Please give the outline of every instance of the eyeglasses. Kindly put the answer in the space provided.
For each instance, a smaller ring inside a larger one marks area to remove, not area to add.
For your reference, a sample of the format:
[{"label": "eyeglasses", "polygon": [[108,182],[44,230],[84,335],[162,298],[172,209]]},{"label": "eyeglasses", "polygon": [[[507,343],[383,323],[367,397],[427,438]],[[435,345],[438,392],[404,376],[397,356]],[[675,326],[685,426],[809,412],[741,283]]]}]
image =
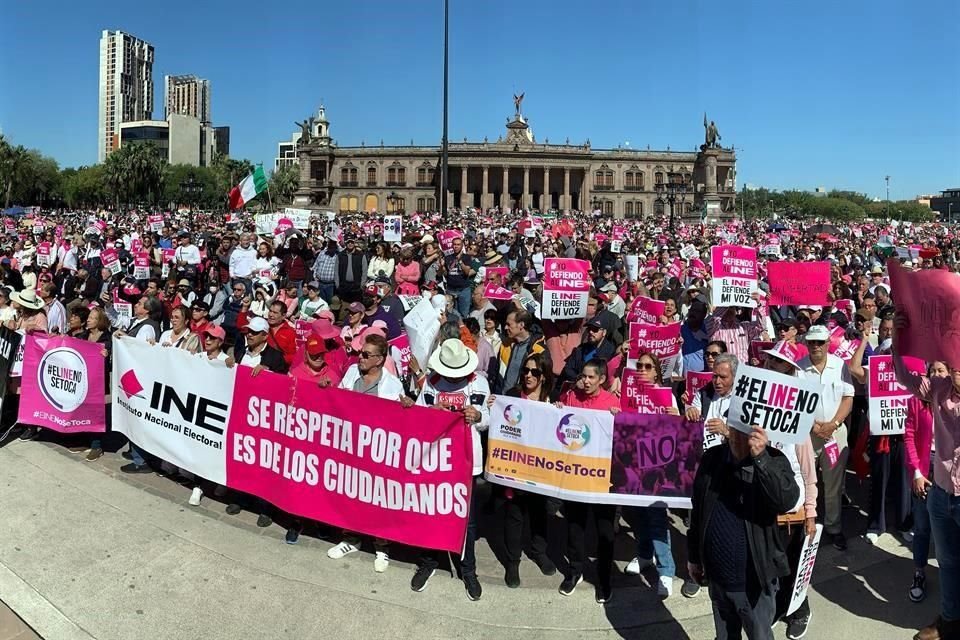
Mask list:
[{"label": "eyeglasses", "polygon": [[372,358],[380,356],[381,355],[377,353],[373,353],[366,351],[362,351],[358,354],[360,358],[365,359]]},{"label": "eyeglasses", "polygon": [[650,371],[655,370],[656,366],[651,363],[646,362],[642,363],[637,363],[637,370]]},{"label": "eyeglasses", "polygon": [[720,351],[705,351],[705,356],[715,358],[722,354],[722,352]]},{"label": "eyeglasses", "polygon": [[539,379],[543,374],[542,370],[535,368],[522,368],[521,371],[524,374],[528,374],[534,377]]},{"label": "eyeglasses", "polygon": [[245,289],[241,287],[240,287],[232,289],[234,290],[232,291],[236,293],[241,293],[245,292]]},{"label": "eyeglasses", "polygon": [[811,346],[822,346],[824,345],[826,341],[822,340],[814,340],[808,339],[807,338],[806,343]]},{"label": "eyeglasses", "polygon": [[786,332],[790,330],[795,328],[795,327],[787,325],[783,325],[779,327],[778,326],[778,331],[781,332]]}]

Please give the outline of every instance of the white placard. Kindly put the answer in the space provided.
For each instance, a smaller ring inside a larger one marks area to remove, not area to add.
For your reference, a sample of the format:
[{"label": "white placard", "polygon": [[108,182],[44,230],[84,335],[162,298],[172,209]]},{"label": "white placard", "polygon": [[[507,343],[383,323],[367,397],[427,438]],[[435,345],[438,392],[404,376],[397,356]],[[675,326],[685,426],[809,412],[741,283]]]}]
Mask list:
[{"label": "white placard", "polygon": [[814,381],[741,364],[737,369],[728,417],[728,425],[744,433],[750,434],[753,424],[765,429],[769,441],[795,445],[808,437],[814,423],[821,399],[821,386]]}]

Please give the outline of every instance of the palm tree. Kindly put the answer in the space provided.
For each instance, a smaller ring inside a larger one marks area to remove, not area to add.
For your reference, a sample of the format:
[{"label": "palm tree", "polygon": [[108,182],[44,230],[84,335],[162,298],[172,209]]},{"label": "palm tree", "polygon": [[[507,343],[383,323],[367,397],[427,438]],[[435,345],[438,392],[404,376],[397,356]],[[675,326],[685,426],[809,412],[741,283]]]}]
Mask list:
[{"label": "palm tree", "polygon": [[24,174],[30,160],[27,149],[21,145],[13,146],[0,133],[0,183],[4,190],[4,208],[9,208],[14,184],[24,180]]},{"label": "palm tree", "polygon": [[299,167],[295,165],[288,165],[275,170],[271,176],[269,183],[271,193],[273,197],[277,198],[278,204],[289,204],[292,200],[294,194],[299,186]]}]

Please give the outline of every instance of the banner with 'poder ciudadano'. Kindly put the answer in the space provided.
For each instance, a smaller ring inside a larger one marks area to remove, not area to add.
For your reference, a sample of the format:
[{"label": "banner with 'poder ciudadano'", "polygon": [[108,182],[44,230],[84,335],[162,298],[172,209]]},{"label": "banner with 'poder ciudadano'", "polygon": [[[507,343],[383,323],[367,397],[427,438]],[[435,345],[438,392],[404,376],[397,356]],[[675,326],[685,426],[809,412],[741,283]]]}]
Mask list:
[{"label": "banner with 'poder ciudadano'", "polygon": [[114,389],[113,428],[127,435],[137,446],[208,480],[261,497],[289,513],[409,545],[460,552],[465,535],[472,484],[472,439],[461,413],[416,407],[405,409],[398,403],[338,389],[322,389],[311,383],[264,371],[255,377],[249,367],[230,368],[180,350],[153,346],[126,337],[114,341]]},{"label": "banner with 'poder ciudadano'", "polygon": [[610,412],[567,407],[559,408],[547,403],[498,396],[492,406],[485,477],[493,483],[563,499],[587,503],[690,508],[695,471],[703,450],[703,424],[672,415],[622,412],[614,417]]}]

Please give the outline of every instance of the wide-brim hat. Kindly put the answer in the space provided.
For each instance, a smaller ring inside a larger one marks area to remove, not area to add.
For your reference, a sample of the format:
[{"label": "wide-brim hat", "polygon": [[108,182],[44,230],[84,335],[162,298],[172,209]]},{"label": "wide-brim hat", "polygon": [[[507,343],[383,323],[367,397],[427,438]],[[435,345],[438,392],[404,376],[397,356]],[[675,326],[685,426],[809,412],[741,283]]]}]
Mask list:
[{"label": "wide-brim hat", "polygon": [[452,338],[444,341],[430,356],[428,364],[431,369],[442,376],[452,378],[463,378],[475,372],[478,365],[478,356],[459,339]]},{"label": "wide-brim hat", "polygon": [[787,362],[799,370],[797,362],[800,354],[799,350],[796,346],[785,341],[781,340],[776,343],[772,348],[763,351],[763,353]]},{"label": "wide-brim hat", "polygon": [[491,266],[501,261],[502,255],[492,250],[486,253],[485,257],[484,266]]},{"label": "wide-brim hat", "polygon": [[44,307],[45,303],[41,299],[37,297],[36,291],[32,289],[24,289],[26,290],[10,293],[10,300],[16,302],[21,306],[29,309],[38,310]]}]

